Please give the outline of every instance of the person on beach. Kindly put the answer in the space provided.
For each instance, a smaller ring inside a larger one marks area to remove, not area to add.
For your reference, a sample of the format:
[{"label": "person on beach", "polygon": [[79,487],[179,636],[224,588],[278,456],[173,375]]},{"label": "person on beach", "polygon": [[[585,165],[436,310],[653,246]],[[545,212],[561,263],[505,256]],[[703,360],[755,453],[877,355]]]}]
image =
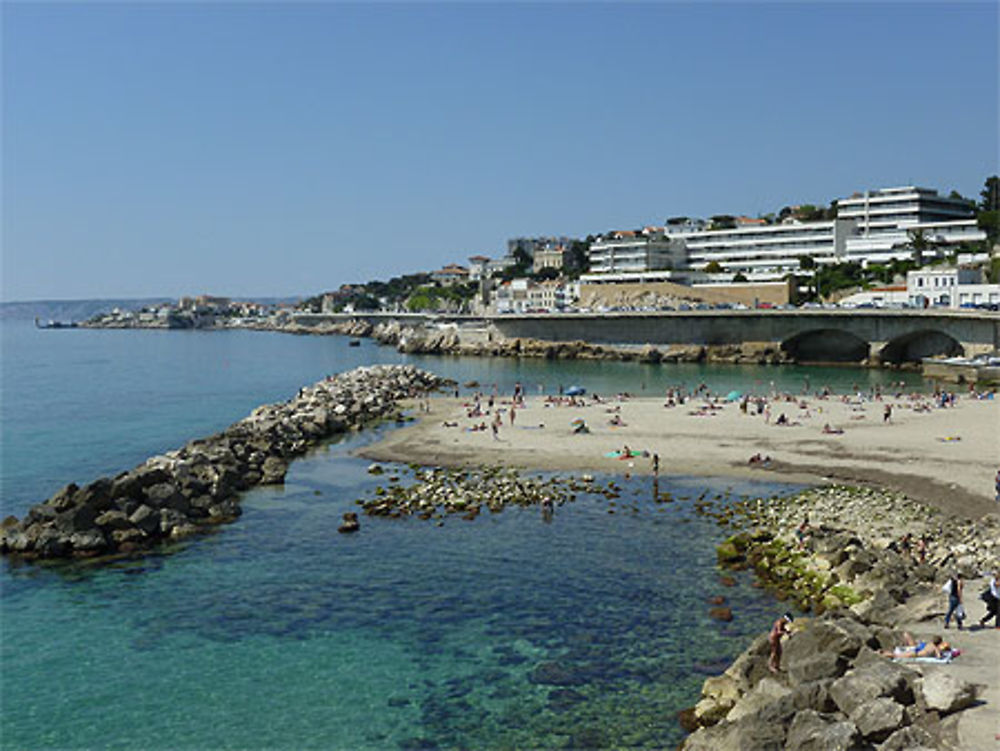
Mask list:
[{"label": "person on beach", "polygon": [[930,657],[941,658],[945,656],[943,653],[951,650],[951,645],[939,635],[934,636],[931,642],[923,641],[918,641],[908,632],[903,633],[904,644],[896,647],[891,651],[885,650],[879,651],[882,656],[897,658],[907,658]]},{"label": "person on beach", "polygon": [[955,616],[958,629],[962,630],[965,613],[962,603],[964,584],[960,574],[956,571],[949,579],[941,589],[948,594],[948,609],[945,617],[944,628],[948,629],[952,616]]},{"label": "person on beach", "polygon": [[883,414],[883,423],[891,423],[892,407],[888,402],[884,407]]},{"label": "person on beach", "polygon": [[781,640],[783,636],[791,636],[787,626],[794,620],[791,613],[786,612],[785,614],[775,621],[769,634],[768,639],[770,647],[769,670],[773,673],[778,673],[780,669],[780,663],[782,651]]},{"label": "person on beach", "polygon": [[995,499],[997,503],[1000,503],[1000,470],[998,470],[996,475],[995,482]]},{"label": "person on beach", "polygon": [[981,596],[985,603],[987,608],[986,615],[980,620],[979,624],[981,627],[986,626],[990,618],[994,618],[994,627],[1000,629],[1000,612],[997,611],[1000,606],[1000,573],[994,572],[990,579],[988,587]]},{"label": "person on beach", "polygon": [[805,549],[806,545],[811,537],[811,526],[809,522],[808,516],[806,516],[797,528],[796,531],[797,545],[800,550]]},{"label": "person on beach", "polygon": [[652,466],[654,477],[658,476],[659,468],[659,457],[657,453],[652,454]]}]

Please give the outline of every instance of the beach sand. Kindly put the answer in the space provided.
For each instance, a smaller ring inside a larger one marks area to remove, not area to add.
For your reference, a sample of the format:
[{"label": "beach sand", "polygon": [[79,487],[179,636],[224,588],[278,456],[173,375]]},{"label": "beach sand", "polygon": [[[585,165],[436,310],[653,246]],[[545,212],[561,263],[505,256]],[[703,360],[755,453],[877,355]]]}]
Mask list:
[{"label": "beach sand", "polygon": [[[915,404],[929,405],[929,399],[892,398],[882,402],[809,397],[803,410],[797,401],[772,402],[770,425],[761,414],[743,414],[736,402],[714,410],[698,409],[707,402],[700,398],[666,409],[663,399],[627,399],[595,404],[588,398],[585,407],[548,405],[537,395],[517,409],[514,427],[509,420],[510,399],[501,401],[503,424],[495,441],[489,428],[493,415],[467,418],[471,399],[431,398],[429,413],[411,404],[417,423],[389,433],[384,439],[357,452],[371,459],[446,466],[497,465],[543,470],[645,474],[652,473],[651,454],[659,454],[661,476],[676,475],[743,477],[811,483],[835,482],[894,489],[948,514],[974,519],[1000,511],[994,496],[994,479],[1000,463],[1000,399],[980,400],[962,396],[954,407],[914,411]],[[996,665],[1000,655],[1000,630],[987,629],[946,632],[968,655],[942,669],[959,679],[981,684],[980,705],[960,714],[954,740],[960,748],[996,748],[999,728],[995,708],[1000,701],[1000,683],[996,679]],[[939,620],[911,625],[911,630],[922,635],[941,632]],[[633,451],[647,451],[651,457],[611,458],[605,455],[627,446]],[[772,457],[767,467],[748,465],[748,458],[755,454]],[[572,422],[582,418],[592,432],[575,435]],[[973,619],[982,616],[982,606],[967,595]],[[836,435],[822,432],[825,423],[845,431]],[[893,405],[891,420],[883,421],[885,403]],[[468,426],[486,423],[486,431],[469,433]],[[791,425],[773,424],[783,412]],[[625,425],[618,427],[608,424],[616,414]]]},{"label": "beach sand", "polygon": [[[466,417],[472,399],[431,398],[429,412],[412,410],[418,421],[357,452],[375,460],[411,462],[441,466],[496,465],[545,470],[646,474],[652,473],[651,454],[659,454],[661,475],[744,477],[812,483],[833,482],[895,488],[917,500],[957,516],[976,518],[999,509],[994,499],[994,479],[1000,463],[1000,399],[980,400],[961,396],[955,406],[917,411],[915,397],[888,398],[884,401],[807,397],[800,407],[800,400],[771,402],[769,425],[763,415],[741,413],[738,403],[720,403],[715,410],[704,409],[705,399],[692,399],[679,406],[664,408],[664,399],[632,398],[594,403],[588,395],[585,406],[549,405],[541,396],[532,396],[516,409],[515,425],[509,425],[510,398],[498,401],[503,421],[496,441],[488,428],[493,415]],[[605,456],[625,446],[651,455],[623,460]],[[572,421],[583,419],[589,428],[589,434],[574,434]],[[747,464],[755,453],[772,459],[766,466]],[[892,404],[891,420],[883,421],[884,404]],[[825,423],[845,432],[838,434],[823,433]],[[486,431],[470,432],[468,427],[486,422]],[[774,424],[783,412],[790,425]],[[608,424],[617,415],[623,426]]]}]

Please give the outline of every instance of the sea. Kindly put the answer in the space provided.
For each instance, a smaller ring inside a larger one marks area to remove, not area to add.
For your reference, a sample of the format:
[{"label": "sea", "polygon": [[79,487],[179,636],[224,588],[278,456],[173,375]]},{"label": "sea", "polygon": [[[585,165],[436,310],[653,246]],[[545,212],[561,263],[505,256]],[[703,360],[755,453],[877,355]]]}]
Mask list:
[{"label": "sea", "polygon": [[[150,555],[103,565],[0,562],[0,747],[14,749],[457,749],[666,748],[683,739],[676,713],[694,704],[705,676],[717,674],[786,608],[737,573],[734,584],[720,580],[713,549],[725,533],[694,510],[698,498],[735,499],[797,492],[799,485],[702,477],[661,477],[658,489],[674,496],[670,504],[656,500],[649,478],[597,477],[621,486],[620,498],[581,494],[546,518],[536,509],[511,508],[470,521],[363,518],[360,534],[337,534],[341,516],[374,493],[380,481],[353,452],[395,427],[385,425],[333,441],[292,464],[284,487],[255,489],[242,498],[243,517],[215,532]],[[259,405],[291,399],[300,387],[360,365],[407,362],[456,380],[508,393],[520,382],[530,397],[578,384],[592,392],[661,395],[668,386],[705,384],[716,392],[829,387],[841,391],[905,380],[909,389],[925,387],[918,375],[847,368],[767,367],[407,356],[365,339],[358,348],[339,336],[295,336],[270,332],[37,329],[29,316],[0,317],[0,514],[19,516],[66,484],[117,473],[241,419]],[[710,618],[708,598],[722,595],[735,616],[729,623]],[[405,482],[413,468],[389,465]]]}]

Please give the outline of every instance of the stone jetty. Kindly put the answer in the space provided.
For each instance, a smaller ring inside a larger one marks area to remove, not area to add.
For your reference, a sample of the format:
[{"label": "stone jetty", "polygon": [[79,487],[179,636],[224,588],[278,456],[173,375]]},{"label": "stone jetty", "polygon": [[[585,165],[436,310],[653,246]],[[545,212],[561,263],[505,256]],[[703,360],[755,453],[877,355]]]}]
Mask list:
[{"label": "stone jetty", "polygon": [[27,559],[89,557],[140,552],[205,531],[217,524],[235,520],[240,514],[240,494],[256,486],[282,484],[290,462],[331,437],[399,414],[398,401],[445,385],[441,378],[411,366],[379,366],[358,368],[301,389],[296,397],[283,403],[262,406],[218,434],[190,442],[181,448],[149,459],[144,464],[114,477],[102,477],[82,487],[70,483],[45,501],[32,507],[21,521],[10,516],[0,524],[0,553]]},{"label": "stone jetty", "polygon": [[896,663],[878,654],[902,643],[902,628],[925,628],[940,632],[946,602],[940,586],[955,571],[967,579],[966,602],[971,609],[981,572],[995,570],[1000,554],[1000,521],[991,516],[975,521],[959,521],[911,501],[896,492],[830,486],[783,498],[753,500],[701,510],[738,531],[717,548],[722,569],[750,568],[777,597],[813,614],[796,620],[782,655],[781,671],[775,675],[768,670],[769,644],[763,634],[720,675],[706,679],[699,702],[680,719],[692,733],[681,747],[687,751],[757,748],[813,749],[894,749],[955,747],[962,710],[974,706],[984,686],[956,677],[954,668],[911,662]]}]

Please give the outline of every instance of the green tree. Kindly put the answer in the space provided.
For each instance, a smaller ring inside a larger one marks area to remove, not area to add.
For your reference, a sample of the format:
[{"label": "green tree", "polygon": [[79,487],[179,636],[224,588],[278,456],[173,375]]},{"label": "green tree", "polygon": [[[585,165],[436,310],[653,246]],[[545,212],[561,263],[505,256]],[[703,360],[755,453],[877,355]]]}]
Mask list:
[{"label": "green tree", "polygon": [[560,273],[558,269],[550,267],[540,269],[537,273],[533,275],[533,278],[539,281],[553,280],[559,277]]},{"label": "green tree", "polygon": [[734,276],[732,280],[733,283],[744,283],[748,282],[748,278],[741,272],[737,272]]},{"label": "green tree", "polygon": [[800,268],[804,270],[811,270],[815,269],[817,265],[815,260],[812,256],[808,255],[800,255],[798,258]]},{"label": "green tree", "polygon": [[929,251],[937,247],[936,243],[927,236],[923,229],[916,229],[907,231],[908,239],[907,245],[911,250],[913,259],[918,267],[923,265],[925,254]]},{"label": "green tree", "polygon": [[719,273],[723,272],[723,268],[718,261],[713,260],[708,262],[704,268],[705,273]]},{"label": "green tree", "polygon": [[987,246],[992,247],[1000,238],[1000,177],[995,175],[987,178],[980,194],[981,200],[978,206],[977,219],[977,225],[987,236]]}]

